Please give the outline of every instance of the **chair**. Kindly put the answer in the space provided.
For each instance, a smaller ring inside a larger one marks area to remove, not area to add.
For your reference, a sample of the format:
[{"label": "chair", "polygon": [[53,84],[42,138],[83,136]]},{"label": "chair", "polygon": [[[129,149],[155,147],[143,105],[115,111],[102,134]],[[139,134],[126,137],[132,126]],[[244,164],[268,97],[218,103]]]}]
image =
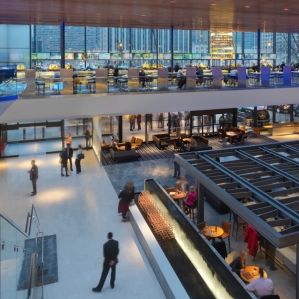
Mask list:
[{"label": "chair", "polygon": [[187,214],[191,213],[190,214],[190,218],[194,223],[194,210],[197,209],[198,201],[199,200],[195,200],[192,206],[193,207],[187,207],[185,206],[187,210],[186,213]]},{"label": "chair", "polygon": [[254,127],[253,130],[253,132],[252,132],[255,136],[260,135],[260,128]]},{"label": "chair", "polygon": [[243,228],[243,233],[245,232],[244,229],[245,228],[247,224],[245,220],[244,220],[240,217],[233,211],[234,222],[233,223],[233,234],[236,230],[236,242],[237,240],[238,233],[239,231],[239,227]]},{"label": "chair", "polygon": [[280,299],[280,296],[278,295],[268,295],[260,297],[260,299]]},{"label": "chair", "polygon": [[242,134],[241,140],[237,140],[237,139],[236,137],[233,141],[234,144],[241,143],[243,146],[245,138],[245,134]]},{"label": "chair", "polygon": [[227,238],[228,238],[228,243],[229,251],[230,253],[230,236],[231,224],[229,222],[222,220],[221,227],[222,228],[224,232],[223,234],[220,238],[222,241]]},{"label": "chair", "polygon": [[131,147],[134,148],[138,148],[142,146],[143,142],[144,141],[140,138],[135,138],[134,136],[135,140],[133,143],[131,139]]},{"label": "chair", "polygon": [[203,230],[206,226],[206,221],[202,222],[198,224],[197,223],[198,233],[199,233],[203,234]]},{"label": "chair", "polygon": [[181,146],[177,146],[175,141],[174,143],[174,152],[177,150],[181,151],[182,149],[182,147]]}]

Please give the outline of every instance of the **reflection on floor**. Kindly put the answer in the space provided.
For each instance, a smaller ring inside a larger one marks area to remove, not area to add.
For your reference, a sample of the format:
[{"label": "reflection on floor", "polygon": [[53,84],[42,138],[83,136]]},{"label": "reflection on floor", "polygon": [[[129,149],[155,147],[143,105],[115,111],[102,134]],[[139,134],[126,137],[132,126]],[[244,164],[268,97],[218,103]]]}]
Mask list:
[{"label": "reflection on floor", "polygon": [[[34,204],[41,224],[40,229],[47,235],[57,234],[58,282],[44,286],[45,298],[70,298],[75,299],[116,298],[144,299],[165,298],[164,294],[138,241],[130,223],[123,223],[117,212],[118,199],[107,175],[103,167],[100,167],[93,151],[87,151],[82,162],[82,173],[78,174],[71,172],[69,177],[61,177],[57,154],[21,156],[17,158],[4,159],[0,160],[0,186],[1,194],[0,201],[1,209],[24,230],[27,214],[31,209],[31,205]],[[90,290],[98,283],[102,269],[103,257],[102,246],[107,240],[108,231],[113,231],[115,239],[119,241],[120,250],[119,261],[117,268],[115,289],[110,289],[108,277],[101,293],[95,294]],[[28,172],[31,159],[35,159],[39,170],[39,178],[37,184],[37,196],[30,197],[31,187]],[[26,298],[26,291],[20,291],[17,298]],[[33,223],[31,236],[35,236]],[[18,279],[9,279],[16,284]],[[4,298],[16,298],[12,295]],[[1,292],[5,286],[1,285]]]},{"label": "reflection on floor", "polygon": [[[171,159],[162,159],[158,160],[144,161],[137,163],[130,163],[106,166],[105,169],[111,181],[114,188],[117,193],[122,189],[126,181],[132,181],[135,185],[136,191],[140,191],[143,190],[143,183],[145,179],[153,178],[157,179],[162,186],[167,185],[170,187],[174,186],[177,178],[173,178],[173,163]],[[252,265],[263,266],[268,274],[268,277],[272,279],[275,287],[275,293],[279,294],[281,299],[294,299],[296,290],[296,276],[290,272],[279,267],[277,271],[271,271],[266,263],[264,252],[258,252],[255,262],[252,257],[248,255],[247,265]],[[229,214],[220,215],[208,202],[205,202],[205,219],[208,225],[216,225],[220,226],[222,220],[229,221]],[[238,237],[238,242],[235,241],[235,234],[231,239],[231,252],[226,260],[229,263],[237,256],[240,250],[244,250],[248,252],[246,243],[244,243],[242,233],[240,233]],[[181,174],[185,175],[191,185],[195,184],[192,178],[185,174],[185,172],[181,167]]]},{"label": "reflection on floor", "polygon": [[[8,144],[5,148],[3,157],[6,157],[18,155],[39,154],[45,153],[48,152],[53,152],[60,151],[62,148],[62,144],[61,140],[55,140],[51,141],[42,141],[34,142],[22,143],[18,143]],[[73,138],[72,147],[77,150],[79,144],[81,144],[84,148],[85,146],[85,138]]]}]

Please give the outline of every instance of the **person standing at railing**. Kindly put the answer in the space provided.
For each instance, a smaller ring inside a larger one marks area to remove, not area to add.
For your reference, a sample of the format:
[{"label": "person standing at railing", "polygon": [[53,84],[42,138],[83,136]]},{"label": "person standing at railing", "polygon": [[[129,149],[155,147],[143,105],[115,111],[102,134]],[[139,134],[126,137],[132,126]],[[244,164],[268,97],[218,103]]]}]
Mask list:
[{"label": "person standing at railing", "polygon": [[37,191],[36,183],[38,178],[38,168],[35,164],[35,160],[32,160],[31,163],[32,167],[31,168],[28,172],[30,175],[30,179],[32,183],[33,191],[32,193],[31,191],[31,196],[32,196],[36,195]]}]

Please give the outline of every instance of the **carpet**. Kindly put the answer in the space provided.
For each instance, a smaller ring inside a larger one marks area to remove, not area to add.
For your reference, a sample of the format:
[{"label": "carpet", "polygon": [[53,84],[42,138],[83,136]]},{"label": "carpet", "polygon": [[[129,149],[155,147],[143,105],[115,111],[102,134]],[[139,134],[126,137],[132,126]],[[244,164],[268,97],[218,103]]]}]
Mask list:
[{"label": "carpet", "polygon": [[[53,283],[58,282],[58,274],[57,251],[57,242],[56,235],[44,236],[44,285]],[[25,240],[25,246],[26,250],[24,254],[20,275],[18,282],[17,290],[24,290],[28,288],[28,283],[30,271],[31,256],[34,251],[35,253],[36,239],[31,239]],[[37,251],[38,257],[37,266],[41,264],[42,252],[42,246],[41,248],[42,239],[40,236],[37,241],[38,243],[37,247]],[[37,282],[36,286],[41,286],[42,280],[41,282],[42,277],[40,274],[37,278]]]},{"label": "carpet", "polygon": [[[165,149],[161,150],[156,147],[154,143],[150,143],[147,145],[143,144],[141,148],[140,148],[135,151],[141,155],[140,161],[144,161],[162,159],[169,159],[173,158],[174,153],[174,149],[172,143]],[[256,137],[247,138],[243,145],[251,145],[278,142],[266,136],[261,135]],[[108,150],[103,150],[101,155],[102,159],[102,165],[105,166],[118,164],[113,161]],[[222,142],[218,142],[219,138],[217,137],[208,137],[209,144],[213,149],[217,149],[222,148]],[[231,144],[227,142],[227,148],[231,148],[242,147],[242,144]],[[123,162],[122,164],[127,164],[133,162]]]}]

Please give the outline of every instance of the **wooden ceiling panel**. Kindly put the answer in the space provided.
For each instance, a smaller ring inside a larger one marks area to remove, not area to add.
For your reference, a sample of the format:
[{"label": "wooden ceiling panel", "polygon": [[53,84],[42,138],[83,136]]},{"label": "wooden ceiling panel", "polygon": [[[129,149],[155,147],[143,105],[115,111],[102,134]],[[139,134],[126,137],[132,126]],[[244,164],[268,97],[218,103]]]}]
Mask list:
[{"label": "wooden ceiling panel", "polygon": [[59,24],[63,21],[68,25],[95,26],[120,27],[155,28],[169,28],[173,25],[175,29],[227,30],[240,31],[257,31],[260,27],[261,31],[276,32],[299,32],[298,16],[299,12],[299,0],[286,0],[282,1],[272,0],[200,0],[186,0],[182,1],[176,0],[153,0],[149,1],[131,0],[51,0],[0,0],[0,23],[5,24]]}]

